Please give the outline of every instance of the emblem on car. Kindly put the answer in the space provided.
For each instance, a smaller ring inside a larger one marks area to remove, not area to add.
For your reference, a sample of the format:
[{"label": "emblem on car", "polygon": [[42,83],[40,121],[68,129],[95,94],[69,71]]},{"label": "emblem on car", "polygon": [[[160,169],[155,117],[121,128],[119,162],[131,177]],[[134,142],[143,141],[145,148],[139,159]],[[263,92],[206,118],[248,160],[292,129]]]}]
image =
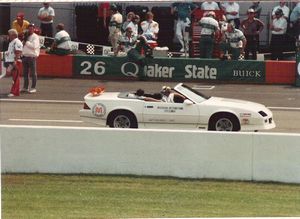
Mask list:
[{"label": "emblem on car", "polygon": [[92,109],[93,116],[94,115],[98,117],[101,117],[105,115],[106,111],[106,109],[104,105],[100,103],[98,103],[94,105]]}]

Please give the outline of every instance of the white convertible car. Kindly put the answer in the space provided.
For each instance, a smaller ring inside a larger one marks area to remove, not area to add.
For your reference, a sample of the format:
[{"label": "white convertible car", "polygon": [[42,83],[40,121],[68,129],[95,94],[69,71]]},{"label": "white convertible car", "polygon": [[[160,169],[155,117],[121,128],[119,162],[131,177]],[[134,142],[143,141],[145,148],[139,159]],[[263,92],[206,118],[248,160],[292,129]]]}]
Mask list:
[{"label": "white convertible car", "polygon": [[[84,98],[85,102],[82,110],[80,110],[80,116],[85,121],[96,123],[100,125],[118,128],[155,128],[190,129],[203,129],[221,131],[250,131],[265,130],[275,128],[272,112],[263,105],[257,103],[246,101],[216,97],[208,97],[184,84],[180,83],[173,88],[173,91],[178,93],[185,97],[185,99],[174,103],[147,101],[143,98],[139,98],[131,92],[102,92],[97,95],[89,92]],[[146,94],[143,96],[152,96]]]}]

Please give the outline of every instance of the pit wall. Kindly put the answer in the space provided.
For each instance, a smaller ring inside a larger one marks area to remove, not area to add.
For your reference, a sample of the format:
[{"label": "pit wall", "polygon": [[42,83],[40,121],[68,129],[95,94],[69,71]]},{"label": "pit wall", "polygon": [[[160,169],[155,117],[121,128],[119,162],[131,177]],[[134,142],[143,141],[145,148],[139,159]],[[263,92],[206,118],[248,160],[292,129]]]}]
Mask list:
[{"label": "pit wall", "polygon": [[141,69],[138,65],[132,62],[125,57],[114,57],[77,55],[59,56],[42,53],[37,62],[37,70],[39,76],[50,77],[77,78],[93,78],[99,80],[103,79],[108,80],[118,79],[121,80],[138,80],[139,73],[145,70],[146,74],[144,80],[175,81],[182,82],[187,81],[202,82],[200,81],[213,82],[257,83],[266,84],[295,84],[296,76],[296,61],[253,61],[249,60],[241,61],[222,61],[215,59],[181,58],[159,58],[149,59],[148,63],[145,69]]},{"label": "pit wall", "polygon": [[155,130],[128,130],[120,129],[61,127],[16,126],[0,125],[1,139],[1,173],[48,173],[71,174],[129,174],[151,176],[166,176],[203,179],[204,178],[238,180],[270,181],[290,183],[300,183],[300,134],[264,133],[221,133],[201,131]]}]

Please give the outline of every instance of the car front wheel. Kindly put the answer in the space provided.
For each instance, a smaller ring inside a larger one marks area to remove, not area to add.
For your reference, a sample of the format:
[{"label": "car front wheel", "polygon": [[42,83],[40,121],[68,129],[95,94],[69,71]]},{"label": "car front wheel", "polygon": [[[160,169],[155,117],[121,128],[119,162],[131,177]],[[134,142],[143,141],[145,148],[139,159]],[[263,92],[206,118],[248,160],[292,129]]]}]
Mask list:
[{"label": "car front wheel", "polygon": [[235,116],[224,114],[225,115],[221,114],[222,115],[218,115],[212,118],[209,125],[209,130],[220,131],[239,131],[240,129],[238,120],[234,117]]}]

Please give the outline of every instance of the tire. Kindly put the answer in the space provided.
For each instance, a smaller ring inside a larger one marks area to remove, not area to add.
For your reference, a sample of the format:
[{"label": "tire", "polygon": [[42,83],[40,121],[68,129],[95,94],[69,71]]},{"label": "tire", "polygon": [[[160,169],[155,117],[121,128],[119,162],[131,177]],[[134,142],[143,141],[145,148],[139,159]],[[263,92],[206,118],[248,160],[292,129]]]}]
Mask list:
[{"label": "tire", "polygon": [[213,116],[210,120],[208,130],[217,131],[239,131],[240,129],[240,125],[238,120],[234,115],[223,113]]},{"label": "tire", "polygon": [[132,113],[124,111],[120,111],[112,114],[112,116],[110,116],[108,123],[109,127],[114,128],[137,128],[137,123],[136,119]]}]

